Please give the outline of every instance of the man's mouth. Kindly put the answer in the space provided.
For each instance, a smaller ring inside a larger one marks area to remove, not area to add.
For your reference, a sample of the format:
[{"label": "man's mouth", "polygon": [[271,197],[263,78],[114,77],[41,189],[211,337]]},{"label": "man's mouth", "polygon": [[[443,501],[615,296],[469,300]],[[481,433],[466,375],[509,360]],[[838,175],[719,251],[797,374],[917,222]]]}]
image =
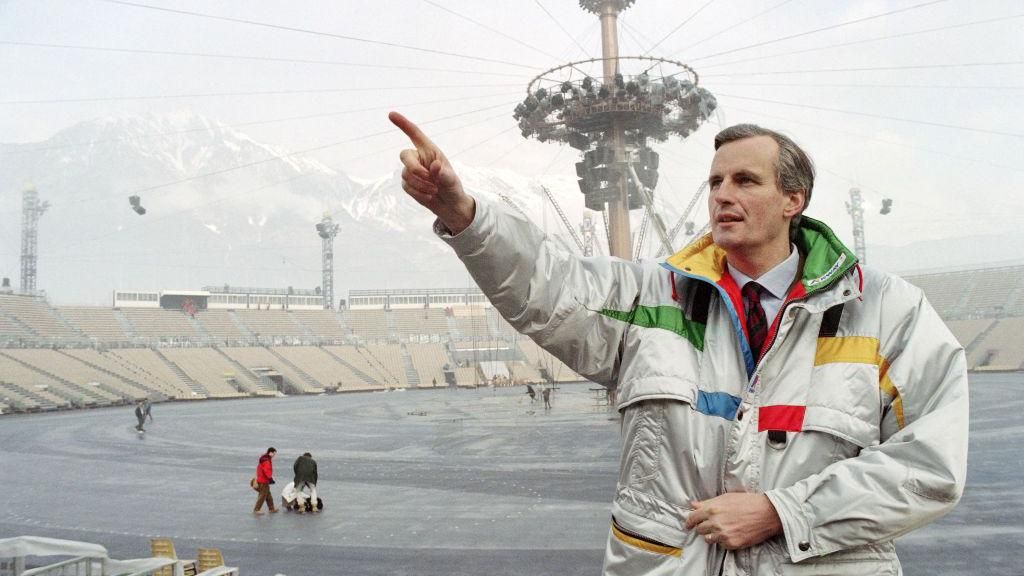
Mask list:
[{"label": "man's mouth", "polygon": [[727,223],[740,222],[744,219],[740,216],[729,214],[721,214],[716,219],[716,223]]}]

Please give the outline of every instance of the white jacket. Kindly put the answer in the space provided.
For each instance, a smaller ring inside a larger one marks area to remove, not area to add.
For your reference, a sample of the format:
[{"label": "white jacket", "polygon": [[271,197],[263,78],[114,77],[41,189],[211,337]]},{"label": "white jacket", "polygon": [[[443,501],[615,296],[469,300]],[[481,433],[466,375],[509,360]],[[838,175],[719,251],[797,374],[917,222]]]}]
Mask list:
[{"label": "white jacket", "polygon": [[[605,575],[676,574],[778,575],[901,574],[892,540],[949,512],[962,495],[966,473],[968,406],[966,367],[962,349],[917,288],[895,277],[858,266],[855,257],[824,224],[805,217],[795,243],[802,253],[801,276],[780,311],[759,362],[747,346],[739,291],[725,267],[725,254],[707,235],[663,262],[631,262],[606,257],[582,258],[563,251],[519,213],[478,198],[472,225],[454,238],[435,227],[461,258],[482,290],[510,324],[588,379],[615,388],[623,420],[622,455],[604,567]],[[781,518],[785,534],[747,549],[727,553],[684,527],[691,499],[704,500],[726,492],[765,492]]]}]

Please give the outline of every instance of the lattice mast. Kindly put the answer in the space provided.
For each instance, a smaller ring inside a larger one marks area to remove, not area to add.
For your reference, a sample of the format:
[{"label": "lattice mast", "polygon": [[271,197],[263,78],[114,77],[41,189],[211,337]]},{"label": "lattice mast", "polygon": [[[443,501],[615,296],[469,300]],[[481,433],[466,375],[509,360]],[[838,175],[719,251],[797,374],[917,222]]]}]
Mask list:
[{"label": "lattice mast", "polygon": [[849,192],[850,200],[846,204],[846,208],[851,217],[853,230],[854,242],[854,250],[857,257],[861,264],[866,264],[866,249],[864,227],[864,213],[863,202],[861,191],[857,188],[851,188]]},{"label": "lattice mast", "polygon": [[22,233],[21,256],[21,278],[20,291],[24,294],[35,294],[37,290],[38,231],[38,223],[41,216],[49,207],[49,202],[40,202],[38,193],[34,186],[29,186],[23,193]]},{"label": "lattice mast", "polygon": [[316,229],[322,241],[322,289],[324,309],[334,309],[334,240],[340,229],[340,225],[332,221],[331,215],[325,215],[321,221],[316,224]]}]

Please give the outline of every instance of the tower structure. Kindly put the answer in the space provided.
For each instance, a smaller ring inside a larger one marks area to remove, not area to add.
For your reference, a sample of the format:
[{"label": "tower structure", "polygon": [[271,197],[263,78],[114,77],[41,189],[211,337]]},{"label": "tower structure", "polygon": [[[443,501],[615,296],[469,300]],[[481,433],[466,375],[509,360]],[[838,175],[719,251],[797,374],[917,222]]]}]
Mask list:
[{"label": "tower structure", "polygon": [[333,288],[334,272],[334,265],[333,250],[334,240],[340,228],[340,224],[334,223],[330,215],[324,215],[323,219],[316,225],[316,229],[322,241],[322,292],[324,300],[324,309],[334,309],[334,292]]},{"label": "tower structure", "polygon": [[20,292],[24,294],[35,294],[37,290],[38,231],[38,223],[41,216],[49,207],[49,202],[40,202],[38,193],[34,186],[29,186],[23,193],[22,231]]},{"label": "tower structure", "polygon": [[849,192],[850,199],[846,204],[846,208],[851,217],[852,221],[854,241],[854,250],[857,257],[861,264],[866,264],[866,250],[863,215],[864,215],[863,201],[861,191],[857,188],[851,188]]},{"label": "tower structure", "polygon": [[582,220],[579,226],[581,239],[583,244],[582,254],[586,257],[594,256],[595,227],[595,223],[590,213],[584,213]]},{"label": "tower structure", "polygon": [[602,33],[602,57],[560,65],[537,76],[528,85],[526,98],[515,107],[514,115],[524,137],[566,143],[583,152],[583,159],[575,165],[580,189],[584,195],[586,208],[601,212],[608,225],[609,254],[627,259],[633,257],[630,227],[630,210],[646,208],[663,243],[668,242],[668,236],[660,217],[653,211],[653,193],[658,177],[658,154],[648,146],[650,141],[666,141],[670,135],[686,137],[708,118],[717,105],[713,95],[698,86],[698,76],[694,70],[681,62],[649,56],[619,56],[617,21],[619,13],[632,5],[635,0],[579,0],[580,8],[599,16]]}]

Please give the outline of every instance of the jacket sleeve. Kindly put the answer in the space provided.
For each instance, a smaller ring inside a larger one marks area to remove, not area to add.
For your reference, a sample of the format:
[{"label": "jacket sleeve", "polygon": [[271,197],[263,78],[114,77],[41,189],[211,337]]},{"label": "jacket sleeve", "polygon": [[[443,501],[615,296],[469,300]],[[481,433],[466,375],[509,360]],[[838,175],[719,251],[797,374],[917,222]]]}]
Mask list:
[{"label": "jacket sleeve", "polygon": [[577,373],[595,382],[610,386],[616,382],[619,364],[619,347],[626,324],[601,312],[631,310],[638,297],[642,274],[638,264],[620,259],[605,257],[586,258],[570,254],[548,238],[522,214],[476,196],[476,212],[472,225],[455,236],[446,233],[439,221],[435,225],[435,232],[454,249],[478,285],[494,306],[515,329],[531,338]]},{"label": "jacket sleeve", "polygon": [[882,397],[891,399],[882,415],[880,444],[862,449],[859,455],[833,464],[791,486],[766,492],[783,524],[787,549],[794,562],[858,546],[891,540],[939,518],[951,510],[961,497],[966,477],[969,409],[965,352],[919,291],[894,278],[882,293],[884,309],[893,311],[895,317],[882,318],[879,374]]}]

